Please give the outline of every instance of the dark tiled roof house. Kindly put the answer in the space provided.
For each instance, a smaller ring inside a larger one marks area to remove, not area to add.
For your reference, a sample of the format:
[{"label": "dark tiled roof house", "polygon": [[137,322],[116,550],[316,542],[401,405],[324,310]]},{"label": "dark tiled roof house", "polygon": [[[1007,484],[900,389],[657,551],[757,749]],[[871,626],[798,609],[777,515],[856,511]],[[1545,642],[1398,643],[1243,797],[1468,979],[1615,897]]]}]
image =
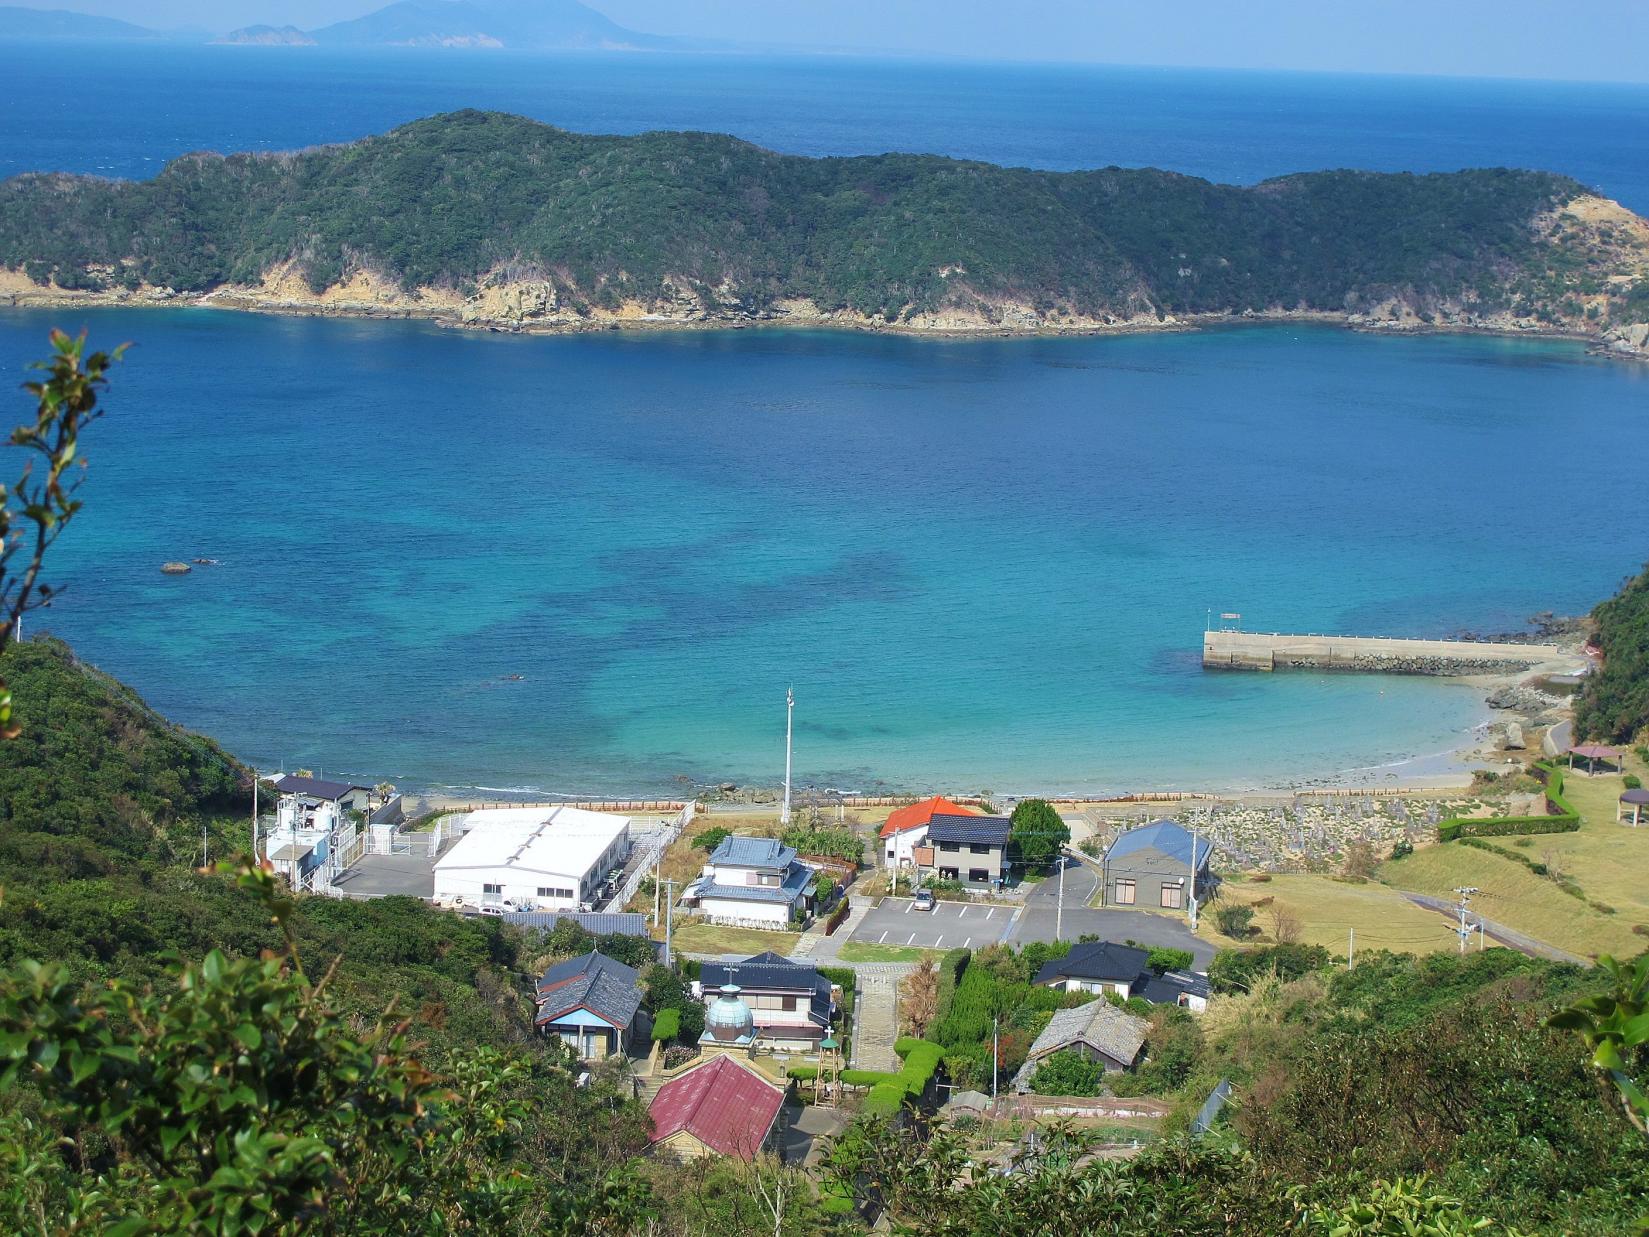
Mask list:
[{"label": "dark tiled roof house", "polygon": [[912,850],[914,864],[925,873],[981,889],[987,889],[999,885],[1008,870],[1006,855],[1011,823],[1007,817],[934,814],[929,823],[926,838]]},{"label": "dark tiled roof house", "polygon": [[538,983],[536,1027],[543,1033],[557,1036],[582,1060],[597,1060],[629,1050],[642,1015],[639,971],[594,951],[552,966]]}]

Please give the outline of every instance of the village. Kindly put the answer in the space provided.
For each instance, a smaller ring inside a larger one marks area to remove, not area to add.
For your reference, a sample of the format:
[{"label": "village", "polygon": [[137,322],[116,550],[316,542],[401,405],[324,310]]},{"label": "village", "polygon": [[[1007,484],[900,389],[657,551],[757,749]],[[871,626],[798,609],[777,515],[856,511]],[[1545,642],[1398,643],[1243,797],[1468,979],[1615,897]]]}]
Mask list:
[{"label": "village", "polygon": [[[856,1113],[918,1109],[977,1132],[982,1154],[1008,1160],[1048,1120],[1076,1121],[1102,1133],[1113,1154],[1130,1155],[1158,1135],[1171,1115],[1163,1048],[1228,992],[1215,959],[1245,946],[1311,950],[1353,966],[1360,951],[1429,952],[1501,945],[1564,961],[1581,955],[1511,925],[1493,868],[1526,858],[1480,837],[1635,830],[1649,815],[1636,752],[1592,746],[1563,751],[1514,775],[1481,774],[1470,789],[1095,802],[986,801],[979,797],[863,800],[809,791],[778,806],[680,801],[411,806],[395,789],[288,773],[272,781],[276,810],[259,821],[259,852],[300,893],[346,898],[405,896],[540,935],[548,962],[537,985],[536,1029],[580,1072],[621,1075],[648,1109],[655,1152],[682,1158],[776,1154],[789,1163],[815,1165]],[[1391,878],[1446,852],[1467,862],[1409,890]],[[1557,899],[1575,898],[1575,868],[1548,849]],[[1224,1101],[1217,1086],[1195,1119],[1205,1127]],[[1570,920],[1604,905],[1582,897]]]}]

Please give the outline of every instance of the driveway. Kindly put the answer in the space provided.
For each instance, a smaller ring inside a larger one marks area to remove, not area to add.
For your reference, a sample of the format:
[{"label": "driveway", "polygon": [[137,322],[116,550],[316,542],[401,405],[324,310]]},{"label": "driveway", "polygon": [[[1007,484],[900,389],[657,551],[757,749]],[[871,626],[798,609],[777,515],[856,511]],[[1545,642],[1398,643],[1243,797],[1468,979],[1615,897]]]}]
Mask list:
[{"label": "driveway", "polygon": [[1017,908],[969,903],[937,901],[931,911],[916,911],[912,899],[888,897],[868,912],[851,936],[851,940],[865,943],[943,949],[958,947],[975,949],[1002,941],[1010,926]]}]

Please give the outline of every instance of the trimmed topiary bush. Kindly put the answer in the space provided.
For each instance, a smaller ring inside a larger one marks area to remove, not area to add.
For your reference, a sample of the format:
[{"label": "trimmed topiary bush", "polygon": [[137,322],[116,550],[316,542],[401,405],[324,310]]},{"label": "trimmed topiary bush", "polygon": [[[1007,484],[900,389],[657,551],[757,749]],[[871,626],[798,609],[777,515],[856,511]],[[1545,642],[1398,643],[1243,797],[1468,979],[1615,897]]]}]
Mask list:
[{"label": "trimmed topiary bush", "polygon": [[652,1037],[653,1042],[668,1042],[677,1038],[680,1033],[680,1011],[676,1007],[660,1011],[654,1019]]}]

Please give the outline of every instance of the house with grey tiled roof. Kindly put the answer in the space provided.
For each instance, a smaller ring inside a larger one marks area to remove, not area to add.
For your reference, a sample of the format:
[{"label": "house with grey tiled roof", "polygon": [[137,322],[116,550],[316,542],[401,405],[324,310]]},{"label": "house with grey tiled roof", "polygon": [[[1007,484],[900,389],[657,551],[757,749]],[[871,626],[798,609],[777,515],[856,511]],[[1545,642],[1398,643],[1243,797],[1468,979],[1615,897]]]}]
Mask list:
[{"label": "house with grey tiled roof", "polygon": [[1150,1026],[1148,1021],[1125,1012],[1103,997],[1080,1006],[1056,1011],[1045,1029],[1032,1044],[1024,1064],[1014,1078],[1014,1088],[1021,1093],[1029,1091],[1032,1079],[1043,1060],[1060,1051],[1074,1051],[1090,1060],[1100,1062],[1108,1072],[1130,1069],[1139,1058]]},{"label": "house with grey tiled roof", "polygon": [[536,1027],[541,1033],[559,1038],[580,1060],[598,1060],[630,1051],[632,1044],[647,1032],[641,1007],[640,974],[636,969],[594,951],[552,966],[538,983]]},{"label": "house with grey tiled roof", "polygon": [[972,889],[987,890],[1000,886],[1008,869],[1007,851],[1011,826],[1010,818],[997,816],[956,815],[936,813],[931,817],[924,840],[912,848],[913,863],[925,877],[957,881]]},{"label": "house with grey tiled roof", "polygon": [[808,907],[815,871],[797,859],[797,850],[774,839],[731,835],[723,839],[711,855],[700,877],[687,886],[683,896],[683,907],[713,921],[776,929],[787,928],[796,914]]}]

